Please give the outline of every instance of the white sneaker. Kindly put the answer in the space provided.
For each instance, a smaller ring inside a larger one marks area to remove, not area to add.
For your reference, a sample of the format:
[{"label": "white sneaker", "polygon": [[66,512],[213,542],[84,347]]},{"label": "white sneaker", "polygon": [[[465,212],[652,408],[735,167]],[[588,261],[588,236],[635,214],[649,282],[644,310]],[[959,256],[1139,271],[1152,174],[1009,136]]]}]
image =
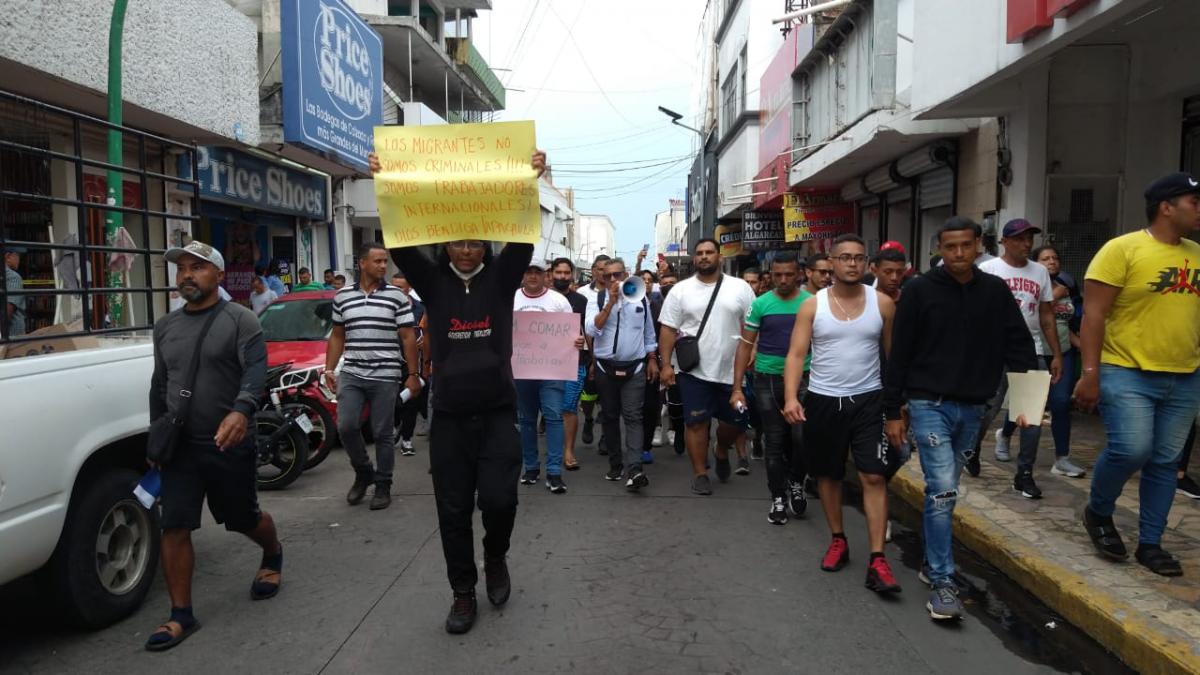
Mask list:
[{"label": "white sneaker", "polygon": [[673,446],[675,442],[676,432],[673,430],[667,430],[667,444]]},{"label": "white sneaker", "polygon": [[1073,462],[1067,457],[1063,457],[1056,460],[1051,470],[1052,474],[1065,476],[1073,478],[1078,478],[1082,477],[1086,474],[1086,470]]},{"label": "white sneaker", "polygon": [[1005,437],[1002,429],[998,429],[995,434],[996,439],[995,450],[995,460],[1002,462],[1007,462],[1011,461],[1011,456],[1009,446],[1010,439]]},{"label": "white sneaker", "polygon": [[403,456],[411,456],[415,455],[415,451],[411,440],[401,439],[400,444],[400,454]]},{"label": "white sneaker", "polygon": [[663,439],[662,428],[658,427],[655,431],[652,440],[652,447],[660,447],[663,443]]}]

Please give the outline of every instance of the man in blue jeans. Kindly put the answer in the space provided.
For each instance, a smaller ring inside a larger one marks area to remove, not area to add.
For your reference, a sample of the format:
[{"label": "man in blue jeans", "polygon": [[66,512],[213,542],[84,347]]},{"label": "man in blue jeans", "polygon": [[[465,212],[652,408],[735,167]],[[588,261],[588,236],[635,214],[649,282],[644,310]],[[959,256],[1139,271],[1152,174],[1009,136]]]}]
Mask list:
[{"label": "man in blue jeans", "polygon": [[1140,515],[1136,560],[1152,572],[1165,576],[1182,576],[1181,563],[1160,546],[1176,486],[1176,472],[1180,455],[1200,403],[1200,275],[1200,245],[1186,237],[1200,228],[1200,181],[1186,173],[1172,173],[1153,182],[1144,192],[1149,227],[1109,240],[1092,260],[1085,277],[1084,314],[1081,328],[1082,376],[1075,390],[1076,401],[1084,408],[1100,407],[1108,440],[1094,467],[1090,498],[1082,522],[1099,554],[1109,559],[1124,560],[1128,552],[1111,518],[1125,483],[1137,472],[1141,473],[1139,489]]},{"label": "man in blue jeans", "polygon": [[[932,618],[942,620],[961,618],[963,610],[953,578],[952,521],[961,470],[975,452],[975,442],[986,403],[996,390],[1006,367],[1010,372],[1024,372],[1038,367],[1033,338],[1004,280],[982,272],[974,264],[978,242],[977,225],[967,218],[953,217],[940,228],[937,241],[944,264],[906,284],[903,302],[897,304],[890,355],[887,362],[883,398],[889,443],[900,448],[906,432],[900,408],[907,399],[913,445],[917,448],[925,479],[924,530],[926,567],[921,571],[933,588],[926,606]],[[1027,425],[1021,415],[1018,426]]]},{"label": "man in blue jeans", "polygon": [[[562,477],[564,438],[562,409],[566,386],[566,381],[516,379],[515,384],[518,401],[518,414],[524,466],[524,472],[520,480],[521,484],[532,485],[538,481],[540,470],[537,425],[539,410],[545,422],[546,452],[546,487],[554,494],[566,493],[566,487]],[[514,312],[528,312],[533,311],[571,313],[572,307],[564,295],[550,290],[546,285],[545,265],[536,260],[529,265],[524,274],[521,288],[516,291],[514,301]],[[576,339],[576,349],[582,349],[584,342],[582,334]]]}]

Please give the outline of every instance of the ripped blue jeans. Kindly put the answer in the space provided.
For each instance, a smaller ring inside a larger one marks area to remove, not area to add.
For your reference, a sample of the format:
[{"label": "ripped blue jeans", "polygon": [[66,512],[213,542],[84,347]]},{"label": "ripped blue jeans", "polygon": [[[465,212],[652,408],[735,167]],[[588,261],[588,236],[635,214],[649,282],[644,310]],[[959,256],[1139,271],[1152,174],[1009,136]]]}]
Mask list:
[{"label": "ripped blue jeans", "polygon": [[917,448],[926,483],[923,520],[925,558],[931,570],[930,580],[934,586],[951,584],[955,569],[952,552],[952,516],[957,501],[960,474],[966,462],[973,454],[985,406],[945,400],[910,400],[908,404],[912,442]]}]

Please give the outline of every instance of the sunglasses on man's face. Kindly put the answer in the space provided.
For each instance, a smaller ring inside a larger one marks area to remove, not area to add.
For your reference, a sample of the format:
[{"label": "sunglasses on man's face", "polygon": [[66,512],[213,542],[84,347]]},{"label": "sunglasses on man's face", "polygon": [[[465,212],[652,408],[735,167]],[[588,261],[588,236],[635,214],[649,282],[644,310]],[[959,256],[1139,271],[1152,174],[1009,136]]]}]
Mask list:
[{"label": "sunglasses on man's face", "polygon": [[610,280],[623,280],[628,277],[628,272],[615,272],[611,273],[607,273],[603,275],[604,278]]}]

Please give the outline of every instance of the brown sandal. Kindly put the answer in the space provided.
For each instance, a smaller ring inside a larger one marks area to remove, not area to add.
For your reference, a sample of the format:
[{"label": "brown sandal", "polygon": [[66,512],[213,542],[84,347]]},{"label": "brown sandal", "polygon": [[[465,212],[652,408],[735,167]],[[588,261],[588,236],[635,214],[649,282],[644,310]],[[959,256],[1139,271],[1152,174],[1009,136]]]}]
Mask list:
[{"label": "brown sandal", "polygon": [[[201,623],[197,620],[185,629],[179,621],[169,620],[162,624],[150,636],[145,645],[146,651],[164,651],[172,648],[180,643],[201,627]],[[156,640],[155,637],[165,635],[169,636],[169,640]],[[178,626],[178,634],[171,626]]]},{"label": "brown sandal", "polygon": [[252,600],[264,600],[273,597],[278,593],[281,583],[281,571],[268,568],[260,568],[257,573],[251,588],[251,596]]}]

